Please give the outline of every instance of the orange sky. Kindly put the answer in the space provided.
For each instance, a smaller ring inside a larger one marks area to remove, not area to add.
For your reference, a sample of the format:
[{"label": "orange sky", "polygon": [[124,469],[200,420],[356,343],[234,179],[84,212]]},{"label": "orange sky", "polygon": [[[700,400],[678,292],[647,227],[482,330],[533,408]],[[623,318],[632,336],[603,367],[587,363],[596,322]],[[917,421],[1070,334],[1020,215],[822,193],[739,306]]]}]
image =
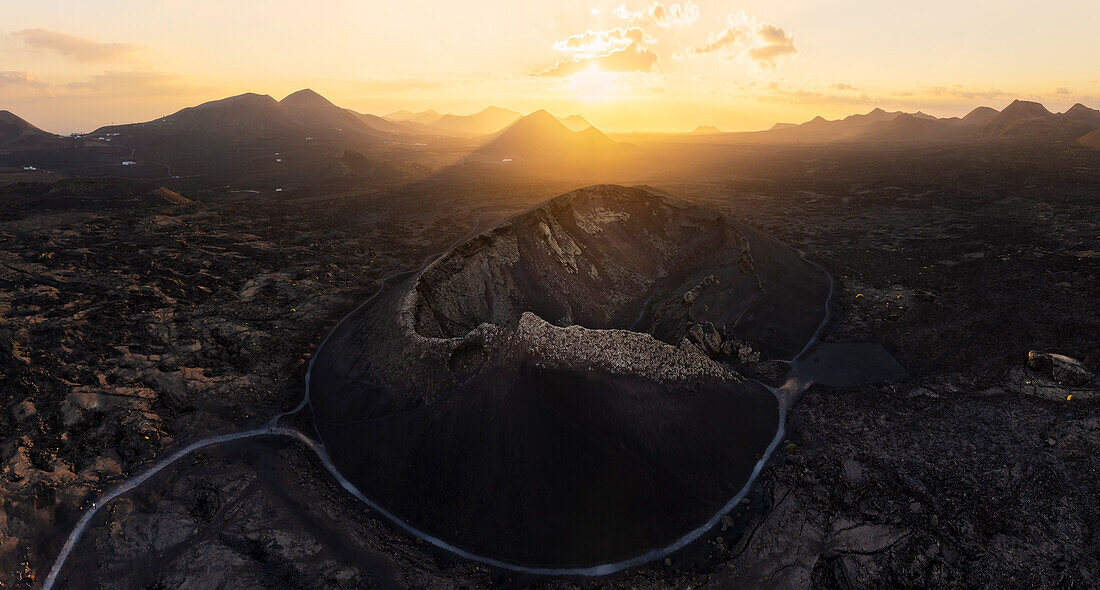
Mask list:
[{"label": "orange sky", "polygon": [[526,112],[545,107],[560,115],[579,113],[606,131],[654,130],[685,131],[706,123],[728,130],[763,129],[778,121],[801,122],[819,114],[833,118],[879,106],[955,116],[983,104],[1000,108],[1016,97],[1042,101],[1056,111],[1078,102],[1099,108],[1100,2],[927,1],[907,4],[844,0],[711,2],[567,1],[548,3],[489,1],[464,3],[418,0],[391,3],[344,0],[244,2],[229,0],[23,2],[6,8],[0,31],[0,105],[53,132],[86,131],[103,124],[148,120],[200,102],[250,90],[280,97],[302,87],[311,87],[343,106],[379,114],[403,108],[469,113],[493,104]]}]

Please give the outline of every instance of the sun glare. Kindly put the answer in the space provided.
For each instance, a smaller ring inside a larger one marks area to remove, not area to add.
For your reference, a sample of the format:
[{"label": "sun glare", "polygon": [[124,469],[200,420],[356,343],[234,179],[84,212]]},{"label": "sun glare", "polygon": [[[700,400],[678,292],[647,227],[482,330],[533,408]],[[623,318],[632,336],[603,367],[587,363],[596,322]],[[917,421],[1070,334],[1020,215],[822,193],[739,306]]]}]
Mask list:
[{"label": "sun glare", "polygon": [[580,99],[587,101],[605,101],[613,98],[616,92],[615,74],[602,71],[596,65],[592,65],[587,69],[570,76],[570,87]]}]

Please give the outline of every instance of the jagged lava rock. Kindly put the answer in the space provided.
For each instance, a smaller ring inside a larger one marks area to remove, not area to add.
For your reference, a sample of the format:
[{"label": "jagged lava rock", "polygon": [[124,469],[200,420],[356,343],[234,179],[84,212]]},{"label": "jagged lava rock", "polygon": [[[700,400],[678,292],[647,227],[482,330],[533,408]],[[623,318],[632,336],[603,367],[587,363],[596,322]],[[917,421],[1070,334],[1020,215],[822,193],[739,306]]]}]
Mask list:
[{"label": "jagged lava rock", "polygon": [[1074,358],[1059,354],[1033,350],[1028,352],[1028,367],[1051,377],[1060,384],[1064,383],[1069,385],[1078,386],[1091,381],[1094,375],[1084,364]]}]

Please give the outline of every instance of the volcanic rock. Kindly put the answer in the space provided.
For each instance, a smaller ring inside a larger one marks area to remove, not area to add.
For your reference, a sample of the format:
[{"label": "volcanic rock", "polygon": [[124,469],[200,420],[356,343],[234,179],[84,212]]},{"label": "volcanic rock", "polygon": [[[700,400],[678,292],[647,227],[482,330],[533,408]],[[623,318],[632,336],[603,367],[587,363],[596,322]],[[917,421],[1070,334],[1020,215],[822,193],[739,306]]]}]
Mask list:
[{"label": "volcanic rock", "polygon": [[177,205],[184,205],[191,204],[193,201],[166,187],[160,187],[148,193],[148,197],[151,203]]},{"label": "volcanic rock", "polygon": [[32,402],[25,400],[16,404],[15,404],[9,409],[9,413],[12,419],[15,423],[21,423],[37,414],[36,408]]},{"label": "volcanic rock", "polygon": [[[790,357],[811,338],[824,313],[827,277],[795,252],[710,209],[679,200],[649,188],[604,185],[565,194],[468,240],[346,319],[318,353],[309,385],[318,432],[339,470],[366,495],[418,530],[480,555],[539,566],[586,566],[629,558],[669,544],[706,522],[739,491],[777,430],[778,408],[773,394],[704,354],[675,346],[691,333],[702,333],[710,352],[730,355],[735,337],[773,357]],[[691,303],[683,296],[703,284]]]},{"label": "volcanic rock", "polygon": [[1050,376],[1057,382],[1077,386],[1091,381],[1094,375],[1084,364],[1077,360],[1064,355],[1033,350],[1028,352],[1028,367]]}]

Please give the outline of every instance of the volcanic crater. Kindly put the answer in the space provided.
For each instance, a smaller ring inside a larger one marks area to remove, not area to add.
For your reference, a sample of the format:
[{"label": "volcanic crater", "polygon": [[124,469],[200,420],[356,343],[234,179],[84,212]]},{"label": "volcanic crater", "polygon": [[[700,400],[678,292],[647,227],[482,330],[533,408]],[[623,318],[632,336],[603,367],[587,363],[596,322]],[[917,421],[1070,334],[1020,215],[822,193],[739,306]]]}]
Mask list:
[{"label": "volcanic crater", "polygon": [[829,283],[825,273],[785,246],[705,206],[684,201],[650,187],[599,185],[564,194],[466,241],[356,311],[337,327],[318,353],[309,381],[316,428],[336,466],[359,490],[413,528],[473,554],[510,563],[551,568],[587,567],[630,559],[675,542],[707,522],[739,492],[777,432],[781,412],[771,391],[736,372],[740,363],[793,358],[814,335],[823,318]]}]

